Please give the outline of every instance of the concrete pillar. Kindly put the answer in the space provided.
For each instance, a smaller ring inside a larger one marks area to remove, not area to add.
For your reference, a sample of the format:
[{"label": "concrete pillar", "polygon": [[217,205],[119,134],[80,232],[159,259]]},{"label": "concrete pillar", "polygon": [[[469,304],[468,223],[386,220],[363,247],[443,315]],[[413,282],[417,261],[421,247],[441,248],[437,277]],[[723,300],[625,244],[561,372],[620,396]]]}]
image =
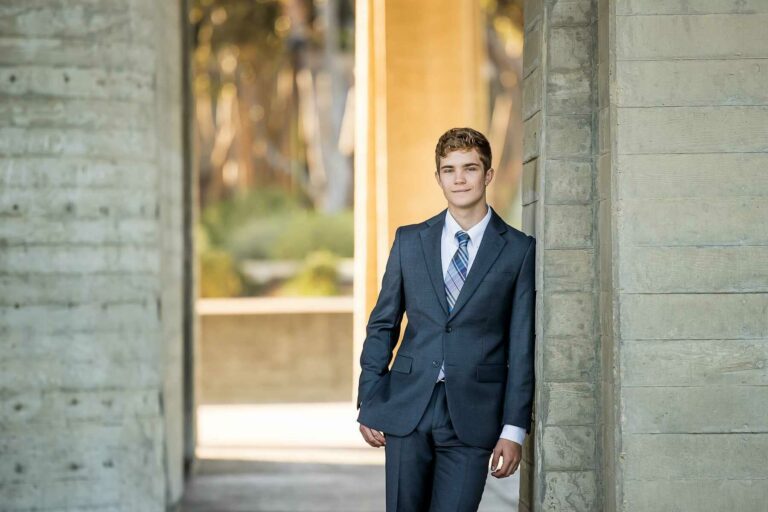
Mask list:
[{"label": "concrete pillar", "polygon": [[432,216],[445,206],[445,200],[435,180],[434,148],[440,135],[453,126],[472,126],[483,130],[488,122],[487,96],[481,70],[484,58],[483,22],[479,4],[473,0],[427,0],[416,2],[405,0],[358,0],[356,8],[356,106],[355,205],[355,255],[356,267],[353,365],[355,369],[353,392],[355,397],[360,353],[365,336],[365,324],[376,299],[395,230],[399,226]]},{"label": "concrete pillar", "polygon": [[537,262],[537,385],[533,443],[527,443],[521,470],[521,511],[601,511],[599,491],[600,473],[597,440],[599,432],[599,371],[596,360],[599,343],[595,205],[594,124],[596,31],[594,2],[590,0],[563,2],[530,0],[525,5],[525,30],[523,100],[524,136],[523,229],[536,235],[538,241]]},{"label": "concrete pillar", "polygon": [[0,112],[0,425],[0,493],[3,510],[64,509],[68,510],[161,511],[180,496],[181,488],[181,319],[181,138],[180,117],[181,13],[178,1],[159,4],[150,0],[68,1],[47,2],[12,0],[0,6],[0,92],[5,96]]},{"label": "concrete pillar", "polygon": [[526,5],[525,101],[526,123],[525,193],[527,214],[541,240],[537,285],[539,292],[536,441],[529,477],[530,495],[524,499],[528,510],[629,511],[683,510],[718,511],[729,507],[752,512],[764,509],[768,448],[764,362],[768,356],[768,269],[765,165],[768,118],[765,67],[759,64],[768,56],[768,6],[763,2],[712,1],[703,3],[618,0],[530,1]]},{"label": "concrete pillar", "polygon": [[601,52],[609,71],[602,76],[609,98],[600,108],[601,182],[612,205],[606,209],[601,233],[611,240],[604,259],[613,281],[604,300],[613,344],[606,359],[616,371],[610,387],[613,430],[605,432],[616,444],[610,457],[615,477],[615,490],[607,509],[632,511],[673,510],[719,511],[727,508],[753,512],[765,509],[768,448],[768,374],[765,369],[768,350],[768,181],[765,170],[768,157],[768,73],[764,64],[768,55],[768,2],[643,2],[618,0],[601,4],[600,15],[606,17],[607,48]]}]

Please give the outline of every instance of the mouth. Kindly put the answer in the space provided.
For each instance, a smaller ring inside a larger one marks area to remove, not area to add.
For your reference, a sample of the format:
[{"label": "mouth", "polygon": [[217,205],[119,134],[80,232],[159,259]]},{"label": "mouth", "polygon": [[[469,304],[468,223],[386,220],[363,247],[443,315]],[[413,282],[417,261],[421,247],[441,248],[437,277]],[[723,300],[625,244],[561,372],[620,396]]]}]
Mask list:
[{"label": "mouth", "polygon": [[471,189],[466,189],[462,190],[458,190],[454,191],[454,193],[458,193],[465,192],[469,191]]}]

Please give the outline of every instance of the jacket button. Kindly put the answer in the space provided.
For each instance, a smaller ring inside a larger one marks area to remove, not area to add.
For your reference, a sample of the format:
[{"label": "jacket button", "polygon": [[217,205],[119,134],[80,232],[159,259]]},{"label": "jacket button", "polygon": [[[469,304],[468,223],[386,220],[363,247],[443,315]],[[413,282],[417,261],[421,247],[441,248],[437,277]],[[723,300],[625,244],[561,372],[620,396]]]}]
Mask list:
[{"label": "jacket button", "polygon": [[446,332],[450,332],[452,331],[452,327],[450,326],[446,326],[445,330]]},{"label": "jacket button", "polygon": [[433,359],[432,364],[434,367],[438,367],[440,365],[439,361],[435,360],[434,361]]}]

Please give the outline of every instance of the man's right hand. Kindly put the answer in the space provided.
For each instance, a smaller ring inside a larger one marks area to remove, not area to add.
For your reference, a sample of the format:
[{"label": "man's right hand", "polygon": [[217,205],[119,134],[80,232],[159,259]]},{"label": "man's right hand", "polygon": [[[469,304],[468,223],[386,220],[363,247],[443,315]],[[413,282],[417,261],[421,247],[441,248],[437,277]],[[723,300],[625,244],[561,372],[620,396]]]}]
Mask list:
[{"label": "man's right hand", "polygon": [[375,447],[383,447],[386,443],[385,435],[381,432],[370,428],[360,423],[360,431],[364,439],[370,446]]}]

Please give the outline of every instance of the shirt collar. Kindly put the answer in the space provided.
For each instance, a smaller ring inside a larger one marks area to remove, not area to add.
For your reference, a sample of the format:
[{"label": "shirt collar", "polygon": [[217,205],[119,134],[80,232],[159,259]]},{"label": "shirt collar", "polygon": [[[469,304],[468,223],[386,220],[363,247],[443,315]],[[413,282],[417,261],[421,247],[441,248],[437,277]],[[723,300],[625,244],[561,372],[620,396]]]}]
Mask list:
[{"label": "shirt collar", "polygon": [[[480,239],[491,218],[491,209],[489,205],[487,205],[487,211],[485,216],[478,222],[466,231],[470,237],[470,243],[477,243]],[[451,214],[449,209],[446,209],[445,223],[444,228],[451,236],[451,240],[458,245],[458,241],[455,237],[456,232],[464,229],[457,223],[457,222]]]}]

